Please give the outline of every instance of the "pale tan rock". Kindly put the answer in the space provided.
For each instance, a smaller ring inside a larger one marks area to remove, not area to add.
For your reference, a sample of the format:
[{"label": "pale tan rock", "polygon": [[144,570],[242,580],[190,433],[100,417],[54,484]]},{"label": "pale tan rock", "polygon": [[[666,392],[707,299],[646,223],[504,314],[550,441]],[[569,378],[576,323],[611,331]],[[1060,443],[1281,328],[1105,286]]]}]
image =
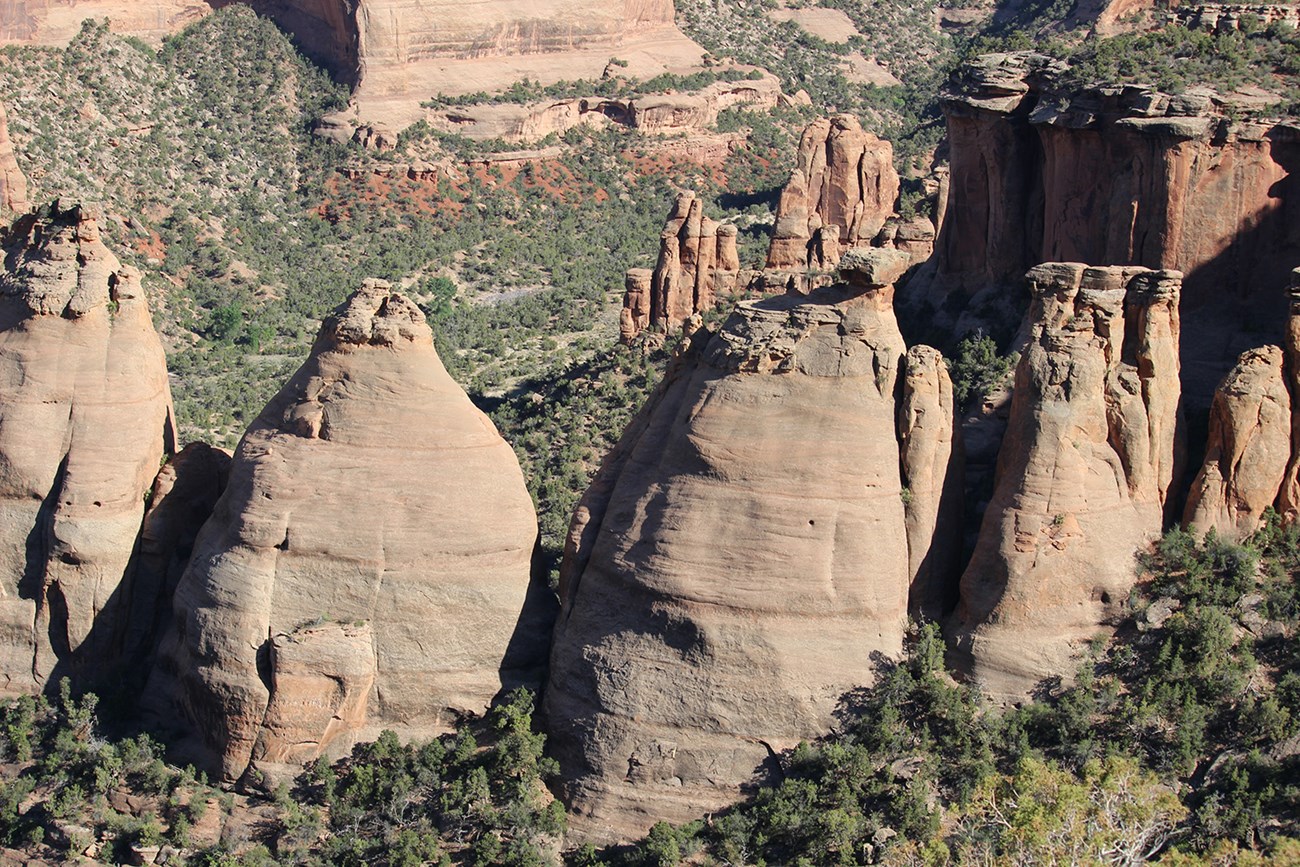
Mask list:
[{"label": "pale tan rock", "polygon": [[375,642],[371,625],[363,620],[342,624],[330,622],[312,623],[275,636],[269,647],[270,699],[254,751],[257,768],[275,778],[292,778],[308,763],[325,753],[352,746],[355,734],[366,727],[368,703],[376,678]]},{"label": "pale tan rock", "polygon": [[[537,533],[535,514],[514,453],[443,369],[421,310],[381,281],[369,281],[326,320],[306,363],[263,411],[238,446],[226,491],[201,534],[175,597],[173,633],[165,643],[150,688],[156,717],[180,716],[204,742],[185,745],[229,782],[251,769],[273,774],[281,759],[344,749],[349,738],[373,737],[383,727],[418,738],[446,731],[461,712],[481,712],[502,687],[534,682],[545,657],[545,589],[530,588],[530,565]],[[321,619],[370,624],[375,675],[363,706],[342,697],[305,717],[292,698],[281,700],[259,674],[278,644],[295,682],[334,675],[354,697],[369,663],[361,633],[329,636],[318,657],[294,642],[300,626]],[[267,729],[269,707],[282,717],[275,730]],[[287,741],[316,747],[288,750]]]},{"label": "pale tan rock", "polygon": [[108,19],[113,32],[141,37],[156,45],[165,37],[200,19],[209,13],[217,1],[197,0],[8,0],[0,5],[0,45],[23,44],[65,46],[80,30],[84,19]]},{"label": "pale tan rock", "polygon": [[898,426],[909,559],[909,613],[915,618],[937,620],[947,614],[955,601],[962,553],[963,456],[956,418],[957,407],[951,380],[942,353],[928,346],[913,346],[906,355],[898,408]]},{"label": "pale tan rock", "polygon": [[1072,676],[1082,647],[1119,613],[1135,580],[1134,553],[1161,533],[1169,469],[1175,465],[1178,384],[1177,327],[1178,273],[1119,267],[1091,268],[1077,264],[1048,264],[1031,269],[1030,338],[1018,364],[1008,426],[1000,454],[994,496],[985,513],[975,552],[962,578],[960,603],[950,626],[962,666],[983,689],[1001,701],[1023,698],[1044,678]]},{"label": "pale tan rock", "polygon": [[86,681],[112,673],[127,607],[125,579],[145,509],[145,500],[162,458],[176,446],[163,349],[153,326],[138,272],[121,264],[102,242],[93,209],[55,204],[19,219],[4,236],[5,264],[0,280],[0,536],[3,540],[0,568],[0,694],[37,692],[53,679],[68,675]]},{"label": "pale tan rock", "polygon": [[3,104],[0,104],[0,210],[16,213],[23,213],[29,209],[28,188],[26,178],[17,162],[12,142],[9,136],[7,118]]},{"label": "pale tan rock", "polygon": [[657,820],[681,821],[730,803],[772,753],[827,731],[840,694],[873,678],[872,653],[898,654],[907,611],[908,559],[894,399],[905,348],[892,313],[892,286],[843,286],[741,303],[718,334],[701,329],[605,463],[577,509],[568,540],[546,706],[553,751],[561,763],[574,834],[604,842],[640,836]]},{"label": "pale tan rock", "polygon": [[1202,533],[1213,529],[1219,537],[1238,542],[1261,527],[1264,510],[1274,504],[1284,480],[1291,457],[1292,399],[1287,387],[1283,350],[1273,345],[1245,352],[1216,393],[1211,407],[1209,434],[1205,461],[1190,490],[1185,517],[1190,528]]},{"label": "pale tan rock", "polygon": [[840,115],[812,122],[802,135],[795,168],[779,200],[774,232],[767,259],[768,269],[799,270],[808,268],[833,269],[838,262],[838,250],[870,243],[894,211],[900,183],[893,165],[892,144],[864,131],[855,117]]}]

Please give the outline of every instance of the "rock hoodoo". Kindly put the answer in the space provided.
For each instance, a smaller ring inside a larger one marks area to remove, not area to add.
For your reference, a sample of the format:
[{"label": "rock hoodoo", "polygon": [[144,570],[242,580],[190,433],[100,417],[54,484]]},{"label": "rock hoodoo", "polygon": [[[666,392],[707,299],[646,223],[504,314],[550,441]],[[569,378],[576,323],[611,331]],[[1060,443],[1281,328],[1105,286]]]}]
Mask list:
[{"label": "rock hoodoo", "polygon": [[17,162],[12,142],[9,136],[7,118],[4,107],[0,103],[0,212],[23,213],[29,209],[28,190],[26,178]]},{"label": "rock hoodoo", "polygon": [[1133,553],[1161,532],[1168,494],[1177,472],[1179,428],[1178,300],[1181,276],[1178,272],[1116,267],[1091,268],[1078,264],[1049,264],[1036,267],[1027,274],[1033,298],[1029,319],[1030,339],[1018,365],[1008,428],[1001,450],[994,496],[985,514],[976,549],[961,581],[961,599],[950,628],[960,657],[976,682],[992,695],[1007,699],[1023,697],[1043,678],[1073,674],[1076,654],[1118,612],[1134,581]]},{"label": "rock hoodoo", "polygon": [[1216,391],[1210,411],[1209,432],[1205,461],[1191,486],[1184,518],[1189,527],[1201,533],[1213,529],[1220,538],[1241,541],[1262,527],[1266,508],[1274,507],[1287,523],[1294,523],[1300,515],[1300,391],[1300,270],[1292,274],[1289,315],[1284,348],[1272,345],[1246,351]]},{"label": "rock hoodoo", "polygon": [[421,310],[382,281],[369,281],[324,322],[309,359],[252,424],[235,454],[227,487],[195,544],[193,556],[176,592],[172,635],[165,640],[150,688],[163,718],[178,709],[205,741],[190,746],[228,781],[255,769],[274,779],[282,766],[346,749],[353,740],[389,728],[417,737],[445,731],[462,711],[482,711],[501,687],[538,682],[551,611],[526,605],[537,523],[515,454],[443,369]]},{"label": "rock hoodoo", "polygon": [[3,536],[3,592],[0,596],[0,667],[3,695],[37,692],[54,678],[70,675],[88,681],[111,673],[128,605],[127,571],[145,511],[145,500],[163,457],[174,449],[175,437],[163,348],[155,332],[138,272],[122,265],[102,242],[94,209],[56,203],[19,219],[3,236],[5,259],[0,281],[0,532]]},{"label": "rock hoodoo", "polygon": [[[729,803],[772,753],[826,731],[840,694],[872,679],[872,654],[900,652],[908,604],[910,538],[904,504],[895,396],[907,353],[892,311],[893,284],[910,261],[899,251],[855,250],[843,257],[845,284],[741,303],[718,333],[701,329],[606,461],[576,511],[561,577],[561,604],[546,700],[552,745],[564,771],[572,828],[596,840],[622,839],[643,833],[657,820],[679,821]],[[919,461],[941,466],[943,396],[920,394],[942,376],[920,372],[908,428],[933,440],[914,449]],[[925,490],[943,488],[934,478]]]},{"label": "rock hoodoo", "polygon": [[735,292],[739,284],[740,269],[736,226],[717,223],[703,214],[702,201],[690,191],[679,196],[662,231],[658,261],[654,270],[632,269],[628,273],[619,333],[625,343],[650,326],[666,331],[680,327],[695,314],[712,309],[720,298]]},{"label": "rock hoodoo", "polygon": [[795,168],[779,199],[774,232],[767,259],[767,267],[775,270],[834,269],[844,250],[871,243],[893,213],[899,190],[899,178],[893,166],[893,145],[863,130],[856,117],[841,115],[813,122],[802,134]]}]

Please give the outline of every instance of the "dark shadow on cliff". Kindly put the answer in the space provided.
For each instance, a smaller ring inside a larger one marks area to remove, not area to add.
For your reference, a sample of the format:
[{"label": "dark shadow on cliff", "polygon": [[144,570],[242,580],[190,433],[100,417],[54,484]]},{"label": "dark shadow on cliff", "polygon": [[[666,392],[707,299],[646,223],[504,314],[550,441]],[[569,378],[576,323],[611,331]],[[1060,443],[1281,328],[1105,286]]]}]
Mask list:
[{"label": "dark shadow on cliff", "polygon": [[552,633],[559,610],[559,602],[547,579],[544,554],[539,539],[534,546],[530,579],[524,601],[499,668],[502,691],[497,698],[519,687],[526,687],[538,693],[544,688],[548,668]]}]

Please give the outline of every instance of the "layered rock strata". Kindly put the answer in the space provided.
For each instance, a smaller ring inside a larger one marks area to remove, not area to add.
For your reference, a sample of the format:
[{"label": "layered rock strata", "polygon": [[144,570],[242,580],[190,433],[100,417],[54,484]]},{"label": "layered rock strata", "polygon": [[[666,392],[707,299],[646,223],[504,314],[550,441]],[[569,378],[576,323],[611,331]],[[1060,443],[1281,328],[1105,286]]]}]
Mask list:
[{"label": "layered rock strata", "polygon": [[66,45],[80,30],[84,19],[108,19],[113,31],[144,38],[156,44],[164,37],[203,17],[214,7],[225,5],[232,0],[8,0],[0,5],[0,44]]},{"label": "layered rock strata", "polygon": [[94,209],[56,203],[17,220],[3,236],[5,259],[0,282],[0,532],[3,561],[0,565],[0,694],[34,693],[65,674],[86,682],[113,673],[127,609],[127,573],[145,510],[145,500],[162,459],[175,448],[175,435],[163,348],[155,332],[138,271],[122,265],[103,243]]},{"label": "layered rock strata", "polygon": [[[701,329],[606,461],[577,508],[566,550],[546,707],[552,746],[563,770],[572,826],[580,836],[606,841],[639,836],[657,820],[679,821],[730,803],[775,752],[827,731],[839,696],[872,679],[873,653],[898,654],[907,614],[909,578],[909,531],[900,467],[898,388],[906,351],[892,311],[893,284],[909,261],[898,251],[870,250],[845,255],[846,282],[805,296],[795,294],[742,302],[718,333]],[[916,434],[918,462],[941,465],[942,395],[928,393],[941,374],[918,372],[905,428]],[[918,479],[933,470],[907,467]]]},{"label": "layered rock strata", "polygon": [[1184,301],[1195,306],[1224,300],[1263,301],[1280,314],[1273,293],[1259,293],[1259,287],[1281,285],[1300,256],[1300,224],[1290,215],[1300,201],[1300,189],[1291,174],[1300,157],[1298,129],[1291,123],[1263,124],[1231,120],[1235,101],[1201,88],[1174,96],[1134,85],[1081,89],[1068,83],[1067,66],[1041,55],[1024,52],[983,56],[961,68],[941,97],[948,124],[951,172],[946,216],[937,243],[937,268],[946,288],[972,292],[994,282],[1015,280],[1038,262],[1071,261],[1180,270],[1186,273]]},{"label": "layered rock strata", "polygon": [[1029,341],[1018,364],[1008,427],[1000,453],[995,492],[986,511],[974,554],[961,580],[961,599],[950,628],[961,662],[975,682],[998,699],[1023,698],[1044,678],[1072,676],[1078,652],[1120,612],[1135,579],[1134,552],[1160,534],[1179,459],[1179,292],[1181,276],[1178,272],[1116,267],[1091,268],[1078,264],[1047,264],[1032,269],[1027,276],[1033,298],[1029,319]]},{"label": "layered rock strata", "polygon": [[703,214],[703,202],[689,191],[678,197],[662,231],[658,261],[648,280],[645,268],[628,271],[623,313],[620,322],[620,334],[625,343],[649,327],[665,331],[679,328],[694,315],[712,309],[721,298],[736,292],[740,273],[736,226],[728,224],[719,224]]},{"label": "layered rock strata", "polygon": [[414,737],[445,731],[462,712],[481,712],[502,687],[537,682],[550,620],[527,599],[537,523],[515,454],[444,370],[420,309],[380,281],[369,281],[324,322],[309,359],[253,423],[235,454],[228,485],[200,536],[175,596],[175,619],[151,687],[160,717],[179,711],[202,740],[197,754],[230,782],[254,770],[274,780],[286,766],[345,749],[353,740],[389,727]]},{"label": "layered rock strata", "polygon": [[768,251],[767,268],[778,270],[835,269],[844,250],[871,243],[893,213],[899,189],[899,178],[893,166],[892,144],[864,131],[857,119],[847,114],[813,122],[802,134],[795,167],[779,199],[774,234]]}]

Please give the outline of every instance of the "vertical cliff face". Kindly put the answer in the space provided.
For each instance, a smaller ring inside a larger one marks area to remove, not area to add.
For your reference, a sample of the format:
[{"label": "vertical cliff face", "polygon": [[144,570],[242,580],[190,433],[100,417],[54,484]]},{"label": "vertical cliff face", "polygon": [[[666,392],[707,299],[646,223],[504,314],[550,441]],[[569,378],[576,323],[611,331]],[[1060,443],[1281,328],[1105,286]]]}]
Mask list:
[{"label": "vertical cliff face", "polygon": [[737,291],[740,275],[736,227],[719,223],[703,215],[703,202],[689,191],[678,197],[662,231],[659,256],[654,270],[634,269],[628,271],[623,311],[620,321],[620,336],[626,343],[651,326],[666,332],[679,328],[695,314],[710,310],[724,297]]},{"label": "vertical cliff face", "polygon": [[802,134],[795,168],[779,200],[774,231],[766,266],[776,270],[835,269],[843,250],[870,243],[893,212],[900,182],[892,163],[892,144],[864,131],[856,117],[842,115],[813,122]]},{"label": "vertical cliff face", "polygon": [[164,37],[203,17],[215,6],[225,5],[231,0],[7,0],[0,4],[0,44],[66,45],[79,31],[85,18],[109,19],[114,32],[130,34],[158,42]]},{"label": "vertical cliff face", "polygon": [[[1231,121],[1231,101],[1204,90],[1174,96],[1135,86],[1078,90],[1064,83],[1065,66],[1037,54],[986,55],[961,69],[942,96],[949,127],[951,174],[946,217],[938,239],[935,272],[944,291],[974,292],[1000,282],[1013,281],[1039,262],[1080,261],[1101,265],[1134,265],[1185,272],[1184,310],[1252,310],[1281,320],[1282,306],[1272,288],[1282,284],[1300,256],[1299,182],[1289,174],[1300,156],[1295,126]],[[1201,357],[1212,350],[1196,340],[1184,362],[1213,367],[1195,386],[1203,401],[1231,359]]]},{"label": "vertical cliff face", "polygon": [[[906,351],[892,313],[892,284],[909,262],[902,252],[878,250],[845,255],[848,283],[812,292],[743,302],[718,333],[701,331],[610,456],[577,509],[566,555],[546,706],[552,746],[562,766],[576,832],[608,841],[640,835],[659,819],[680,821],[731,802],[773,752],[826,731],[837,700],[850,687],[871,681],[873,652],[895,655],[901,648],[910,580],[909,531],[900,467],[896,396]],[[948,407],[934,371],[917,373],[907,431],[951,429],[951,419],[929,418]],[[939,432],[931,445],[916,447],[917,464],[943,465]],[[924,486],[928,497],[943,486],[937,478]]]},{"label": "vertical cliff face", "polygon": [[26,179],[18,164],[8,132],[7,117],[3,105],[0,103],[0,213],[21,213],[27,211],[30,206]]},{"label": "vertical cliff face", "polygon": [[975,681],[995,697],[1008,699],[1024,696],[1043,678],[1073,674],[1076,654],[1119,610],[1135,579],[1133,553],[1160,533],[1169,490],[1178,464],[1178,299],[1181,274],[1137,268],[1090,268],[1073,263],[1037,266],[1027,274],[1034,301],[1029,315],[1030,339],[1018,365],[1008,428],[1000,454],[995,492],[985,515],[973,557],[962,578],[960,603],[950,626],[961,660]]},{"label": "vertical cliff face", "polygon": [[431,333],[416,305],[373,280],[325,320],[309,359],[259,416],[237,449],[227,487],[201,534],[175,596],[175,619],[150,689],[163,722],[179,711],[205,742],[196,751],[231,781],[252,768],[274,778],[285,765],[345,749],[353,739],[388,727],[418,737],[448,729],[457,713],[483,710],[500,688],[535,681],[546,652],[547,611],[525,606],[537,524],[514,452],[449,377],[434,351]]},{"label": "vertical cliff face", "polygon": [[108,673],[115,662],[128,605],[126,577],[145,508],[145,499],[162,458],[174,448],[174,430],[163,349],[154,330],[138,272],[122,265],[100,240],[98,223],[92,209],[55,204],[18,220],[4,236],[5,260],[0,282],[0,530],[3,534],[3,593],[0,599],[0,663],[4,694],[32,692],[64,674],[89,679]]}]

